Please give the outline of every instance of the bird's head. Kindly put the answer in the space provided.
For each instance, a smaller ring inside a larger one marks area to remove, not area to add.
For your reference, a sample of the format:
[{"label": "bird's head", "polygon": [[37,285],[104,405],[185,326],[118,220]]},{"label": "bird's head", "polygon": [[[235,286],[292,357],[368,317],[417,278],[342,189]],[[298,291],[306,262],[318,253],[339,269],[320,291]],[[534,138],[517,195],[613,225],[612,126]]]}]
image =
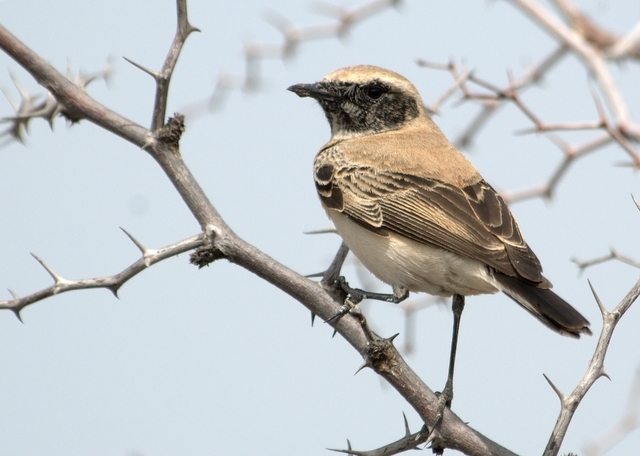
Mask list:
[{"label": "bird's head", "polygon": [[333,139],[352,138],[399,129],[425,113],[422,101],[416,89],[407,79],[392,71],[373,66],[363,65],[340,69],[328,74],[321,81],[310,84],[297,84],[287,88],[301,97],[311,97],[317,100],[323,109],[330,124]]}]

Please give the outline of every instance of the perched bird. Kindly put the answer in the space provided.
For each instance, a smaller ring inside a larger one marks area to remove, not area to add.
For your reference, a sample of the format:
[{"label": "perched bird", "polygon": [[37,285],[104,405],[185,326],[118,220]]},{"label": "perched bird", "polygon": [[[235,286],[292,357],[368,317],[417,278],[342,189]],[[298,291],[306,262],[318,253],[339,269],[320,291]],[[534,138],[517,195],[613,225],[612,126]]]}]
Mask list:
[{"label": "perched bird", "polygon": [[[396,73],[379,67],[363,65],[345,68],[330,73],[317,83],[293,85],[287,89],[302,97],[313,97],[324,110],[331,127],[331,139],[316,156],[313,170],[317,191],[322,204],[340,236],[365,267],[381,280],[392,286],[397,302],[411,291],[454,297],[454,339],[466,296],[502,291],[554,331],[573,337],[591,333],[588,321],[569,304],[550,290],[551,284],[543,275],[539,260],[523,239],[518,226],[504,200],[482,177],[469,161],[453,146],[427,114],[418,91],[408,80]],[[456,340],[453,340],[450,370],[452,378]],[[461,303],[456,313],[456,295]]]}]

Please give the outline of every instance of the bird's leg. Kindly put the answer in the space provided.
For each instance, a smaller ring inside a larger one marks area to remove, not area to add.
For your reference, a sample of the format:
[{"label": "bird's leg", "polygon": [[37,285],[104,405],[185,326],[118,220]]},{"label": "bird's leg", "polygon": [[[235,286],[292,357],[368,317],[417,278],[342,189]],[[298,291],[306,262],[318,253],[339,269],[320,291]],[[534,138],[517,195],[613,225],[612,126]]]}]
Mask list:
[{"label": "bird's leg", "polygon": [[359,302],[365,299],[371,299],[388,302],[396,304],[401,302],[408,298],[409,292],[405,287],[397,286],[393,286],[393,294],[376,293],[350,287],[343,276],[340,276],[337,281],[337,285],[351,298]]},{"label": "bird's leg", "polygon": [[341,318],[348,313],[350,313],[359,318],[364,318],[357,305],[364,299],[373,299],[387,302],[398,303],[408,298],[409,292],[405,287],[397,286],[393,286],[393,294],[386,294],[369,292],[359,289],[350,287],[343,276],[339,276],[335,283],[347,295],[343,305],[333,316],[326,320],[327,323]]},{"label": "bird's leg", "polygon": [[465,297],[454,293],[452,302],[453,320],[453,328],[449,367],[448,377],[444,389],[439,395],[437,412],[431,432],[439,425],[442,420],[445,408],[450,408],[453,397],[453,381],[456,353],[460,322],[465,303]]}]

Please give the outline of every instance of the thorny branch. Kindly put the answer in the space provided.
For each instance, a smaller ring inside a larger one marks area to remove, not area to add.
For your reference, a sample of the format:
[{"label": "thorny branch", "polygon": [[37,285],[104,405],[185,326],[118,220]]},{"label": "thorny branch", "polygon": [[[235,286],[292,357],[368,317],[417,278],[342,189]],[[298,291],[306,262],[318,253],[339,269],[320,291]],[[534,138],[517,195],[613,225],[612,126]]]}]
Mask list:
[{"label": "thorny branch", "polygon": [[[62,106],[67,115],[76,120],[85,119],[122,137],[136,146],[144,149],[161,167],[202,227],[203,236],[188,242],[204,243],[214,252],[213,258],[222,257],[245,268],[284,291],[306,306],[313,313],[326,320],[337,312],[344,299],[331,292],[331,287],[325,287],[300,275],[274,260],[236,235],[218,213],[184,163],[179,150],[179,139],[184,127],[182,116],[177,115],[164,126],[149,130],[115,113],[93,99],[80,87],[67,79],[0,25],[0,47],[42,84]],[[365,359],[366,365],[383,377],[411,404],[425,423],[433,423],[438,406],[437,397],[411,369],[393,346],[392,339],[381,339],[373,333],[365,333],[357,318],[344,318],[330,323]],[[469,427],[447,409],[437,437],[438,449],[453,448],[468,454],[512,455],[513,454]],[[186,0],[178,0],[179,26],[170,54],[179,51],[192,28],[186,17]],[[42,294],[42,298],[67,288],[78,287],[81,282],[65,280],[42,262],[54,279],[53,289],[46,289]],[[166,106],[156,107],[154,116],[166,111]],[[17,298],[5,304],[6,308],[16,307]],[[167,57],[168,66],[175,66],[176,58]],[[156,100],[166,100],[166,93],[157,94]],[[167,92],[168,83],[158,90]],[[165,68],[169,76],[173,68]],[[372,343],[366,336],[375,338]],[[115,283],[107,288],[117,288]]]},{"label": "thorny branch", "polygon": [[[567,54],[569,47],[562,45],[531,68],[521,77],[514,80],[511,76],[508,86],[501,88],[474,75],[472,71],[466,70],[461,72],[453,62],[444,65],[420,59],[417,63],[421,66],[433,69],[448,71],[454,79],[453,85],[431,106],[426,108],[434,113],[442,103],[459,89],[463,96],[463,101],[473,101],[481,103],[482,109],[457,141],[462,146],[468,146],[479,131],[501,107],[508,103],[512,103],[534,124],[534,128],[520,132],[525,133],[531,132],[544,133],[563,153],[563,159],[546,183],[532,188],[509,193],[502,191],[502,196],[510,202],[537,197],[551,198],[562,178],[576,159],[616,141],[631,158],[631,166],[635,169],[640,167],[640,155],[632,146],[622,130],[613,126],[608,118],[596,93],[592,93],[595,109],[598,114],[598,120],[579,122],[568,122],[557,124],[547,124],[529,108],[521,98],[520,93],[541,79],[545,73]],[[556,132],[574,130],[602,130],[603,134],[577,145],[569,145]],[[472,86],[478,87],[482,91],[473,91]],[[634,142],[638,138],[630,137]]]},{"label": "thorny branch", "polygon": [[[152,75],[156,81],[156,96],[150,131],[111,111],[88,96],[84,90],[86,82],[66,78],[0,26],[0,47],[32,74],[37,81],[48,89],[50,97],[40,105],[35,105],[35,98],[21,90],[22,100],[16,107],[16,116],[3,120],[11,125],[4,135],[20,141],[30,118],[43,117],[50,122],[59,113],[72,121],[87,119],[147,151],[166,173],[202,227],[204,233],[156,251],[148,250],[131,237],[143,254],[142,258],[115,276],[95,279],[65,280],[36,257],[54,279],[54,285],[26,297],[0,302],[0,307],[12,310],[17,314],[25,306],[54,294],[74,289],[101,287],[116,291],[125,281],[152,264],[195,247],[207,247],[216,252],[214,258],[223,257],[251,271],[291,295],[326,321],[341,305],[341,297],[333,288],[333,281],[346,254],[344,247],[339,251],[333,266],[324,275],[320,284],[308,280],[275,261],[237,236],[227,225],[210,202],[181,159],[178,147],[183,125],[181,116],[176,116],[167,127],[162,127],[166,113],[166,103],[171,75],[187,36],[196,29],[187,20],[186,0],[178,0],[178,29],[162,70],[157,73],[134,63],[139,68]],[[583,128],[605,130],[603,136],[577,146],[569,146],[556,136],[549,136],[565,152],[565,160],[545,187],[529,192],[529,196],[545,195],[549,198],[562,175],[575,158],[616,140],[632,157],[633,166],[638,168],[639,162],[636,152],[628,143],[640,139],[640,128],[632,122],[626,105],[605,63],[606,58],[634,57],[638,32],[635,28],[625,37],[612,41],[607,52],[583,31],[584,37],[577,36],[532,0],[512,0],[558,39],[560,46],[524,76],[501,89],[476,77],[469,71],[459,72],[452,64],[447,67],[454,77],[452,87],[432,106],[435,111],[455,90],[461,90],[466,98],[483,102],[484,110],[468,130],[470,139],[482,123],[505,101],[513,103],[534,123],[536,130],[545,132]],[[614,117],[610,122],[599,106],[599,121],[576,124],[546,125],[522,102],[518,92],[539,80],[547,71],[568,53],[576,53],[595,76]],[[417,411],[425,423],[433,422],[438,399],[406,364],[388,339],[375,340],[379,345],[368,342],[355,318],[343,318],[334,324],[336,329],[365,358],[365,364],[387,380]],[[265,58],[285,58],[293,54],[301,43],[307,40],[343,35],[358,21],[389,6],[398,4],[398,0],[378,0],[350,10],[332,9],[338,21],[325,28],[296,28],[272,14],[271,19],[284,34],[284,44],[277,46],[247,46],[247,72],[241,84],[235,77],[221,76],[218,89],[209,103],[215,106],[219,91],[240,88],[255,88],[259,80],[258,61]],[[616,323],[640,293],[640,280],[613,312],[608,312],[595,296],[603,316],[604,325],[596,351],[585,376],[571,396],[566,397],[554,387],[562,402],[561,413],[545,454],[556,454],[574,411],[594,381],[604,374],[604,357]],[[512,454],[464,424],[459,418],[447,410],[437,438],[438,448],[455,448],[469,454]],[[469,84],[475,84],[489,93],[472,93]],[[418,437],[407,430],[404,440]]]},{"label": "thorny branch", "polygon": [[20,311],[27,306],[55,295],[70,291],[82,289],[104,288],[110,290],[115,296],[124,283],[142,271],[163,260],[194,249],[204,244],[206,238],[202,233],[189,238],[159,249],[148,249],[131,235],[123,229],[126,234],[142,253],[142,257],[117,274],[106,277],[72,280],[63,278],[36,255],[31,254],[51,276],[54,280],[54,284],[48,287],[23,297],[19,297],[15,292],[9,290],[13,297],[13,300],[0,301],[0,309],[7,309],[13,311],[20,320]]},{"label": "thorny branch", "polygon": [[188,18],[186,1],[181,1],[176,3],[178,9],[177,16],[178,22],[175,36],[160,73],[148,69],[136,63],[125,57],[127,61],[143,71],[153,77],[156,83],[156,91],[155,102],[152,119],[151,130],[154,131],[163,125],[166,115],[166,107],[170,81],[174,69],[183,46],[189,34],[200,30],[189,23]]},{"label": "thorny branch", "polygon": [[542,456],[556,456],[558,452],[576,409],[593,384],[601,377],[608,377],[604,367],[604,363],[608,347],[617,324],[624,314],[640,295],[640,281],[639,279],[620,303],[611,312],[607,311],[590,283],[592,292],[600,310],[603,321],[603,327],[593,356],[583,377],[574,390],[569,396],[565,396],[552,382],[545,374],[545,378],[559,397],[561,404],[561,410],[556,423],[544,452]]},{"label": "thorny branch", "polygon": [[[1,118],[0,123],[5,123],[9,126],[0,133],[0,137],[7,137],[0,145],[1,147],[15,141],[24,144],[24,136],[28,129],[29,122],[33,119],[40,118],[48,122],[53,130],[53,121],[58,115],[62,115],[72,122],[75,120],[64,110],[64,106],[48,91],[43,101],[37,102],[43,96],[30,94],[12,74],[13,82],[20,95],[20,102],[13,101],[8,93],[4,93],[14,109],[15,115]],[[101,71],[87,75],[80,73],[74,76],[71,68],[67,68],[67,78],[74,84],[84,90],[95,80],[108,80],[112,72],[111,61],[108,60],[105,68]]]},{"label": "thorny branch", "polygon": [[581,260],[574,258],[572,260],[579,268],[582,272],[587,268],[595,265],[604,263],[615,259],[622,262],[640,269],[640,262],[632,258],[622,254],[612,247],[609,254],[599,257],[588,260]]}]

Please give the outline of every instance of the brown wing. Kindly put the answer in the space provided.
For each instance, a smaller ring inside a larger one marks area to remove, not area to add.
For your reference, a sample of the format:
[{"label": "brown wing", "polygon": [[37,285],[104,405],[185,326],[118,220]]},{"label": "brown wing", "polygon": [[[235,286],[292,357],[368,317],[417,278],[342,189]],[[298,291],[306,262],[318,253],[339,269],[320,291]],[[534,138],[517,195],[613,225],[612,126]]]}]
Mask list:
[{"label": "brown wing", "polygon": [[387,229],[419,242],[435,246],[484,263],[509,276],[523,278],[536,283],[545,282],[539,260],[523,240],[516,222],[504,201],[489,184],[483,180],[461,189],[437,180],[402,174],[381,172],[368,167],[353,166],[337,168],[332,165],[325,164],[315,169],[315,175],[317,190],[325,206],[342,212],[364,227],[376,231]]}]

